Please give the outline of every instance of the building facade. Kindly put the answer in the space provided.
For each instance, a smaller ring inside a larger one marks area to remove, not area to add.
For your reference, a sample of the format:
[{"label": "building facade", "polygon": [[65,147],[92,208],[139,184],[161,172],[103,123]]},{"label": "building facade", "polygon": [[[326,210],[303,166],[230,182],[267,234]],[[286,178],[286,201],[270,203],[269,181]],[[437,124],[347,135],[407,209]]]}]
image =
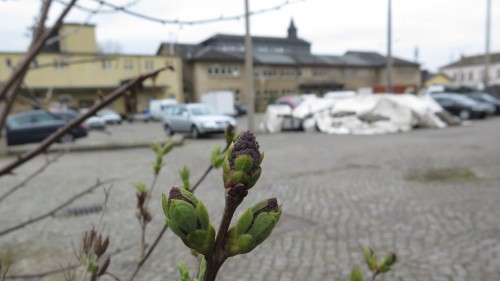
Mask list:
[{"label": "building facade", "polygon": [[[61,40],[48,45],[44,49],[33,61],[25,79],[21,96],[14,108],[15,111],[31,108],[31,104],[27,103],[22,97],[37,99],[46,106],[57,106],[63,104],[74,109],[90,107],[102,97],[119,87],[123,83],[141,74],[149,72],[167,65],[172,65],[175,70],[160,73],[154,82],[150,79],[144,82],[142,86],[130,92],[112,104],[111,108],[124,115],[139,112],[148,108],[149,100],[153,99],[174,98],[183,103],[182,86],[182,61],[178,56],[166,55],[139,55],[117,54],[104,54],[100,52],[96,41],[94,25],[64,24],[58,32]],[[5,80],[10,74],[15,66],[23,59],[25,53],[15,52],[0,52],[0,81]]]},{"label": "building facade", "polygon": [[[252,37],[254,66],[254,87],[257,106],[264,106],[279,97],[285,95],[301,93],[315,93],[320,95],[329,91],[370,87],[385,88],[386,80],[386,57],[374,52],[352,51],[347,52],[343,55],[316,55],[311,53],[311,43],[297,37],[297,29],[292,21],[288,30],[288,36],[284,38],[268,37]],[[173,44],[163,43],[158,50],[157,54],[168,54],[181,56],[183,60],[183,89],[186,100],[199,101],[202,94],[212,91],[223,90],[231,90],[235,92],[237,101],[247,103],[247,97],[245,83],[244,50],[244,37],[240,36],[219,34],[211,37],[198,44]],[[399,89],[414,88],[416,92],[421,82],[419,64],[394,57],[393,84]]]},{"label": "building facade", "polygon": [[489,85],[484,85],[484,74],[485,68],[484,66],[485,62],[484,55],[464,57],[457,61],[440,68],[440,72],[441,72],[452,78],[454,86],[463,87],[472,87],[481,89],[491,85],[500,85],[500,53],[494,53],[490,56],[489,79]]}]

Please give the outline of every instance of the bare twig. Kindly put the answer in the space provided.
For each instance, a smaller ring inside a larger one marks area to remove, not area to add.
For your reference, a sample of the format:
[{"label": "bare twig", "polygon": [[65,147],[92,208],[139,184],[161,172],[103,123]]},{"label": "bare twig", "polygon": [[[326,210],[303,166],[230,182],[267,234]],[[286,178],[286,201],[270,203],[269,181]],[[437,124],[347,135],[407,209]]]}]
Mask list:
[{"label": "bare twig", "polygon": [[2,275],[2,278],[0,280],[3,281],[6,279],[6,275],[9,269],[10,265],[11,264],[8,264],[5,270]]},{"label": "bare twig", "polygon": [[106,106],[121,96],[127,91],[148,78],[158,75],[159,73],[168,69],[174,69],[171,67],[164,67],[157,70],[138,76],[127,83],[121,86],[111,93],[106,96],[102,101],[94,105],[85,113],[74,119],[48,137],[36,148],[25,153],[12,162],[0,169],[0,176],[6,175],[19,166],[43,152],[50,146],[73,128],[80,125],[83,121],[96,113],[97,111]]},{"label": "bare twig", "polygon": [[[79,267],[82,265],[79,263],[77,264],[73,264],[68,266],[64,268],[57,269],[45,271],[43,272],[26,274],[12,275],[8,275],[7,274],[6,279],[38,279],[42,278],[46,276],[62,273],[68,270],[74,269]],[[114,256],[124,251],[131,249],[134,245],[129,245],[123,248],[120,248],[109,254],[110,257]]]},{"label": "bare twig", "polygon": [[28,220],[15,226],[0,231],[0,236],[2,236],[9,233],[20,229],[26,226],[37,222],[54,215],[56,213],[60,210],[69,205],[81,197],[91,192],[100,186],[113,181],[113,179],[102,181],[98,180],[95,184],[83,191],[75,195],[67,200],[63,203],[54,208],[50,211],[36,217]]},{"label": "bare twig", "polygon": [[109,276],[115,280],[117,281],[121,281],[119,277],[118,277],[114,274],[110,272],[106,271],[106,272],[105,274]]},{"label": "bare twig", "polygon": [[66,151],[62,150],[52,158],[48,158],[42,166],[29,175],[19,183],[12,187],[6,192],[0,196],[0,202],[1,202],[6,198],[17,190],[22,187],[28,182],[41,173],[49,166],[55,162],[61,157],[62,157]]}]

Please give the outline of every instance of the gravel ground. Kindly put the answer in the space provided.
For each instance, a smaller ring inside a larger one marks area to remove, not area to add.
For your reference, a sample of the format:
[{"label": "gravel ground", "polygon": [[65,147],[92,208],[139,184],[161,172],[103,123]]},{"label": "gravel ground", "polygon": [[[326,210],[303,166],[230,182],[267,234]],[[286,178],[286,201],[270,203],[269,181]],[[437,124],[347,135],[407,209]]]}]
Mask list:
[{"label": "gravel ground", "polygon": [[[383,280],[476,280],[495,281],[500,279],[500,152],[498,145],[500,118],[492,118],[469,126],[437,130],[418,130],[403,134],[372,136],[333,136],[316,133],[259,134],[258,139],[266,154],[261,178],[240,207],[240,212],[263,198],[277,197],[283,208],[282,220],[269,240],[249,254],[231,259],[223,266],[219,280],[346,280],[352,265],[363,265],[361,247],[369,245],[382,254],[390,250],[397,251],[401,262]],[[69,153],[34,180],[0,204],[0,229],[4,229],[37,215],[91,185],[98,179],[116,178],[104,220],[106,233],[111,239],[111,250],[133,245],[130,249],[112,258],[111,271],[126,281],[138,257],[139,226],[135,218],[135,193],[131,183],[152,181],[153,153],[147,149],[138,149]],[[59,268],[74,261],[73,244],[77,245],[82,233],[98,222],[99,214],[72,216],[63,213],[0,238],[0,259],[13,261],[10,274],[27,273]],[[160,177],[151,202],[151,210],[154,216],[148,231],[148,242],[154,238],[163,225],[160,196],[172,186],[181,184],[177,171],[185,165],[191,168],[193,182],[207,168],[211,148],[224,145],[223,138],[213,137],[199,140],[186,139],[184,146],[174,149],[166,158],[167,164]],[[179,240],[168,231],[137,280],[179,280],[176,265],[181,259],[194,268],[195,260]],[[223,194],[221,170],[211,173],[196,192],[208,208],[214,225],[218,225],[222,209]],[[40,157],[17,169],[15,175],[0,177],[0,193],[5,191],[43,163],[44,158]],[[73,207],[86,207],[100,204],[104,198],[101,190],[74,202]],[[134,132],[112,134],[117,137],[151,136],[152,125],[133,124]],[[428,172],[439,173],[450,170],[468,171],[451,177],[428,177]],[[63,280],[61,276],[51,276],[41,280]],[[12,158],[0,158],[0,165],[7,163]]]}]

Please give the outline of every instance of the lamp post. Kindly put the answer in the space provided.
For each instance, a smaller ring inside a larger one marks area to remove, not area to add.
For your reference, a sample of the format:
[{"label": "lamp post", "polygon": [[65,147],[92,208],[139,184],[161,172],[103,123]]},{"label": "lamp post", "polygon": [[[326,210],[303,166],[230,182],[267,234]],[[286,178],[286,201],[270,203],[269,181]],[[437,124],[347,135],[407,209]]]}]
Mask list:
[{"label": "lamp post", "polygon": [[250,22],[249,7],[248,0],[245,0],[245,54],[245,63],[246,89],[248,101],[247,115],[248,121],[248,129],[254,132],[254,123],[255,99],[253,83],[253,60],[252,43],[250,33]]},{"label": "lamp post", "polygon": [[483,78],[484,76],[484,88],[488,87],[489,81],[489,71],[491,59],[490,56],[490,43],[491,15],[491,0],[487,0],[486,23],[486,43],[484,73]]},{"label": "lamp post", "polygon": [[387,36],[387,65],[386,69],[387,73],[387,82],[386,91],[391,94],[393,90],[392,85],[392,70],[393,66],[392,49],[392,1],[388,0],[388,15]]}]

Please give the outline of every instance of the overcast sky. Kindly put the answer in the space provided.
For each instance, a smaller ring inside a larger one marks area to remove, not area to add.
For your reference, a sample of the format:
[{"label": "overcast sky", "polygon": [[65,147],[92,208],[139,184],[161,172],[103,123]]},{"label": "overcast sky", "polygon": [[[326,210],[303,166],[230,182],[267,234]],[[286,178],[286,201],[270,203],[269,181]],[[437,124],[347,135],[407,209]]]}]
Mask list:
[{"label": "overcast sky", "polygon": [[[415,49],[418,48],[418,60],[424,68],[434,71],[462,55],[471,55],[485,53],[486,0],[393,0],[393,52],[395,56],[410,60],[415,60]],[[285,37],[291,17],[298,28],[298,36],[311,43],[313,53],[339,55],[349,50],[365,50],[386,53],[387,17],[387,0],[307,0],[286,6],[279,10],[257,15],[251,18],[251,31],[253,35],[262,36]],[[192,26],[166,25],[148,21],[120,13],[96,15],[90,19],[90,23],[96,24],[96,30],[98,43],[109,48],[118,45],[122,53],[154,54],[161,42],[175,40],[180,43],[197,43],[217,33],[244,35],[244,20],[228,21]],[[164,19],[194,20],[226,16],[239,15],[244,12],[244,0],[142,0],[130,8],[133,11]],[[24,51],[29,42],[27,29],[33,22],[33,17],[37,14],[41,1],[33,0],[9,0],[0,2],[0,51]],[[492,0],[491,51],[500,52],[500,39],[496,35],[500,35],[500,0]],[[282,4],[286,0],[250,0],[250,10],[258,10]],[[74,9],[66,19],[70,22],[84,22],[88,16],[85,12]],[[63,6],[54,2],[49,21],[53,21]],[[92,8],[100,6],[93,0],[78,0],[79,4]],[[131,2],[131,0],[109,0],[109,2],[119,5]]]}]

